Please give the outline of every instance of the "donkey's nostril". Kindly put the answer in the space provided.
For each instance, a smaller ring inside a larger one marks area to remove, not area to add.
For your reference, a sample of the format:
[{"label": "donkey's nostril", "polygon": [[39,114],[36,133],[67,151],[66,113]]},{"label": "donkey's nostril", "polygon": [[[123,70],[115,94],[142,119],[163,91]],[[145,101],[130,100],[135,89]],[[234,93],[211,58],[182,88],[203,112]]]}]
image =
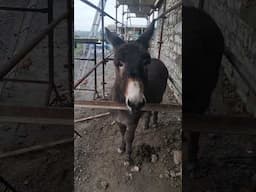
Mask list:
[{"label": "donkey's nostril", "polygon": [[135,111],[135,112],[140,110],[145,104],[145,100],[144,99],[140,102],[133,102],[128,99],[127,102],[128,109],[129,107],[131,111]]},{"label": "donkey's nostril", "polygon": [[128,98],[127,105],[130,107],[132,107],[132,104]]}]

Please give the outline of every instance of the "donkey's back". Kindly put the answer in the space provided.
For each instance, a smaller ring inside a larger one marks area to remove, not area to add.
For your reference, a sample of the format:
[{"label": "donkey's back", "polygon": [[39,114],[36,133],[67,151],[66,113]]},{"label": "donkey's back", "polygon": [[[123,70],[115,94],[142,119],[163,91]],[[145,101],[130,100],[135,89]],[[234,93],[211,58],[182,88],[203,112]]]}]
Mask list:
[{"label": "donkey's back", "polygon": [[[166,87],[168,76],[168,71],[166,67],[162,61],[158,59],[151,59],[151,62],[148,66],[148,81],[146,86],[145,87],[145,96],[148,103],[161,103]],[[146,112],[144,116],[144,129],[148,129],[149,128],[150,120],[152,113],[150,112]],[[154,110],[153,115],[153,127],[157,127],[158,116],[158,112]]]},{"label": "donkey's back", "polygon": [[146,98],[148,103],[160,103],[162,100],[163,95],[165,91],[168,77],[168,71],[166,67],[162,61],[158,59],[153,58],[152,57],[151,62],[148,66],[148,83],[146,87],[145,88],[145,96]]}]

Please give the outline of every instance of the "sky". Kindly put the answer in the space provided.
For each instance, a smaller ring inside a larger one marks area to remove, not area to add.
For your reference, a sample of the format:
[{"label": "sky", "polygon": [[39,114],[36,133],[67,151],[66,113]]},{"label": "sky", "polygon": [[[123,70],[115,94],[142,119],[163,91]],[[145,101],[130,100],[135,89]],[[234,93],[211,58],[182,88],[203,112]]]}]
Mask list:
[{"label": "sky", "polygon": [[[88,31],[90,31],[96,10],[80,0],[74,0],[74,26],[75,30]],[[115,18],[115,8],[116,0],[107,0],[107,2],[105,8],[105,12]],[[131,20],[131,24],[134,25],[146,25],[146,19],[142,18],[132,18]],[[105,17],[105,26],[107,26],[110,24],[115,24],[115,22],[111,19],[106,16]],[[118,21],[122,22],[122,6],[119,6],[118,11]],[[88,0],[92,3],[97,6],[98,6],[99,0]],[[126,7],[125,5],[125,9],[126,11]]]}]

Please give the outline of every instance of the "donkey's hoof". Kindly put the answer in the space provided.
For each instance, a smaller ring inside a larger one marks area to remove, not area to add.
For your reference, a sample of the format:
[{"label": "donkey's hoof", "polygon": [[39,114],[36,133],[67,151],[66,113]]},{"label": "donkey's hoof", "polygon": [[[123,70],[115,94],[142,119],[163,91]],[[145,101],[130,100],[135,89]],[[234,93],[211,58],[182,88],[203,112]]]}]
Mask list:
[{"label": "donkey's hoof", "polygon": [[125,160],[124,162],[124,166],[127,167],[131,165],[131,162],[129,160]]},{"label": "donkey's hoof", "polygon": [[118,150],[116,151],[120,154],[122,154],[126,151],[120,147],[116,149]]},{"label": "donkey's hoof", "polygon": [[124,166],[126,167],[130,166],[135,164],[134,163],[132,159],[132,158],[127,157],[124,162]]}]

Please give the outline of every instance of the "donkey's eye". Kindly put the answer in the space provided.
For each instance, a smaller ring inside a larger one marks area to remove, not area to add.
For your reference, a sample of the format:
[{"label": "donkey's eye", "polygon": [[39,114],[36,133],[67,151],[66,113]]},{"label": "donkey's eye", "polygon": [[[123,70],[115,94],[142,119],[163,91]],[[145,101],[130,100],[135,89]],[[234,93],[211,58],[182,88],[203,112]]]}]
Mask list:
[{"label": "donkey's eye", "polygon": [[125,64],[121,61],[118,61],[117,65],[120,67],[123,67],[124,65]]}]

